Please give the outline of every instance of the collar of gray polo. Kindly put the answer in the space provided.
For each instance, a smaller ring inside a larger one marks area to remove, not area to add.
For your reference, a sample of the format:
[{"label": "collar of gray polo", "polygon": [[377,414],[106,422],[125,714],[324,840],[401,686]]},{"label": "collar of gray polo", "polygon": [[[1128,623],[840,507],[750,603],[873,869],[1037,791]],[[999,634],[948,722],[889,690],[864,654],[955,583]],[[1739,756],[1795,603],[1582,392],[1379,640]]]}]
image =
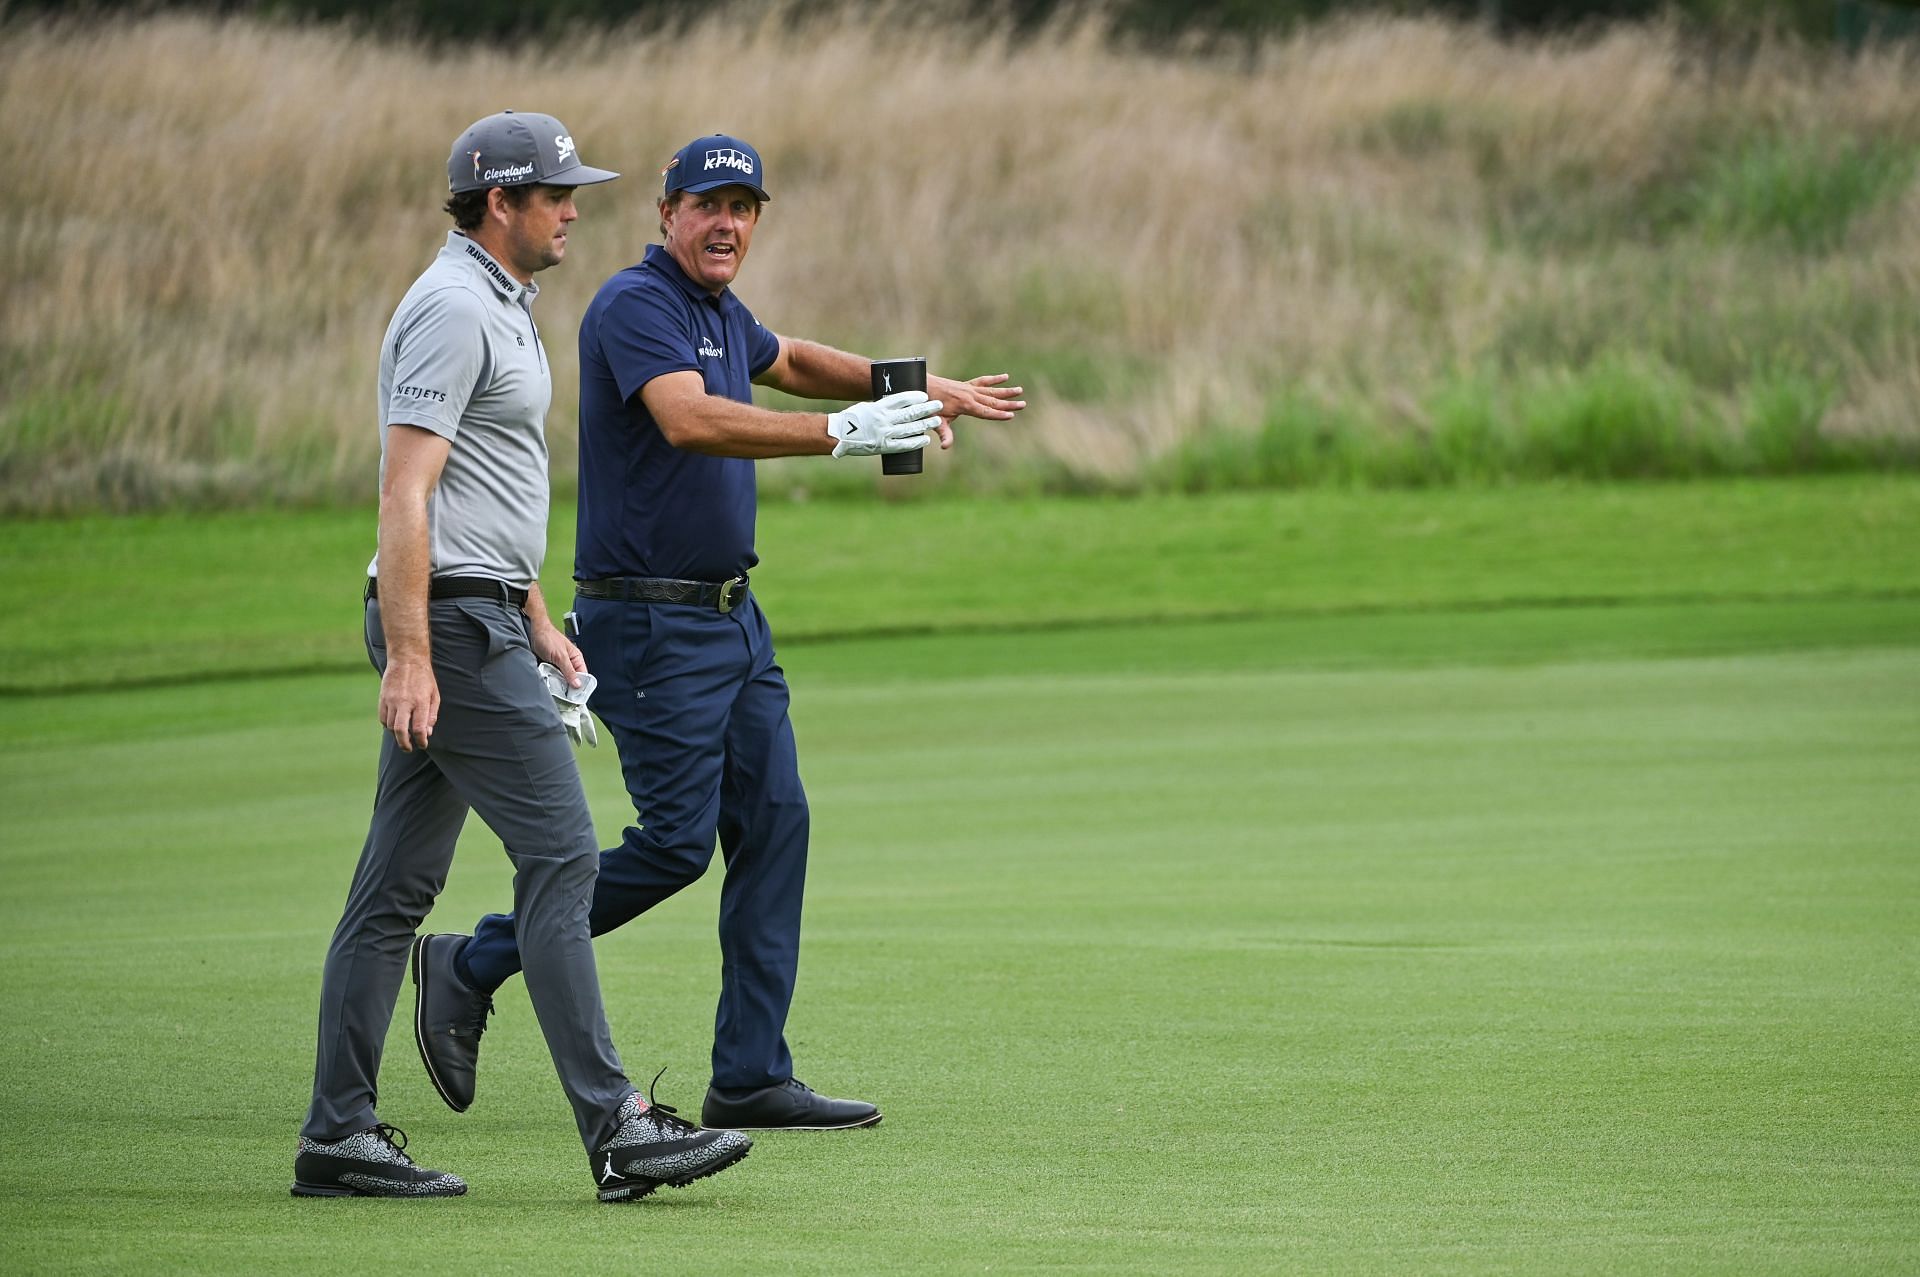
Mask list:
[{"label": "collar of gray polo", "polygon": [[511,276],[497,260],[474,240],[457,232],[449,232],[449,245],[464,256],[492,285],[503,298],[510,301],[530,300],[538,294],[538,285],[533,283],[522,284]]}]

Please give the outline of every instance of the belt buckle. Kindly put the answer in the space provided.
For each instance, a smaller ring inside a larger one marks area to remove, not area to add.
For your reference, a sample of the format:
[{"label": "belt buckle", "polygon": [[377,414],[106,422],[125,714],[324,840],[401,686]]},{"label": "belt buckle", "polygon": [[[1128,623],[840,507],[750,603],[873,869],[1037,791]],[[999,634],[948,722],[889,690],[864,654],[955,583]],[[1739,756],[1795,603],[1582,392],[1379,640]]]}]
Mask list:
[{"label": "belt buckle", "polygon": [[735,601],[744,588],[745,582],[743,578],[736,577],[720,584],[718,592],[717,609],[721,614],[729,613],[735,605]]}]

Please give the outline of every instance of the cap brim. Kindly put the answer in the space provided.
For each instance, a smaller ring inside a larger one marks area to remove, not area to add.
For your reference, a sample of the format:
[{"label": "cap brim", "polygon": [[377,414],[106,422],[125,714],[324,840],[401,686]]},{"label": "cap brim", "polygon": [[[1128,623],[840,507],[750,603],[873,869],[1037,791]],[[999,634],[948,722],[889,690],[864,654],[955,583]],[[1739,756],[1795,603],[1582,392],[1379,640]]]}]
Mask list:
[{"label": "cap brim", "polygon": [[540,179],[541,184],[574,187],[601,183],[617,179],[622,175],[612,171],[577,164]]},{"label": "cap brim", "polygon": [[690,193],[702,193],[728,186],[743,186],[755,192],[756,196],[763,202],[770,202],[770,197],[760,186],[736,176],[694,183],[675,188]]}]

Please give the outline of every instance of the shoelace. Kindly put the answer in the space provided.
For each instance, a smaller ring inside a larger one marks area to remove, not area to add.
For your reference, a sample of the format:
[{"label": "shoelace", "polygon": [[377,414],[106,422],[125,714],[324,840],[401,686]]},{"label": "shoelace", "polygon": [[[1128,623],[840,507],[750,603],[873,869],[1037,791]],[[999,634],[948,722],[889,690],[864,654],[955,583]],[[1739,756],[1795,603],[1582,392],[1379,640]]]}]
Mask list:
[{"label": "shoelace", "polygon": [[469,1020],[453,1025],[451,1030],[453,1037],[467,1033],[477,1040],[484,1034],[489,1016],[493,1011],[493,1004],[490,996],[482,995],[479,1000],[477,1010]]},{"label": "shoelace", "polygon": [[376,1135],[388,1144],[400,1161],[410,1166],[414,1164],[411,1159],[404,1151],[408,1141],[406,1133],[401,1129],[385,1123],[379,1123],[372,1129]]},{"label": "shoelace", "polygon": [[667,1070],[664,1066],[657,1074],[649,1086],[648,1097],[649,1112],[662,1114],[657,1120],[661,1126],[671,1130],[693,1132],[700,1129],[697,1125],[677,1116],[677,1111],[674,1107],[657,1101],[654,1097],[657,1083]]}]

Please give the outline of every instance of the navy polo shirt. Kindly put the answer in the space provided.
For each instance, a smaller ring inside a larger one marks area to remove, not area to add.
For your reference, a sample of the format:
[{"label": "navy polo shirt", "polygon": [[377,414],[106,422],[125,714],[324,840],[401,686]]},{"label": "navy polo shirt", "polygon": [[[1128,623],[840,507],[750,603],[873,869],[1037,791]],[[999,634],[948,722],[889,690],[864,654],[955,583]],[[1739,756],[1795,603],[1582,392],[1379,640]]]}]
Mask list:
[{"label": "navy polo shirt", "polygon": [[687,277],[663,246],[651,245],[641,263],[614,274],[600,289],[585,313],[580,330],[579,485],[575,578],[585,580],[616,576],[645,576],[720,581],[747,571],[758,562],[752,546],[757,505],[754,462],[681,450],[668,442],[638,396],[643,385],[662,374],[691,370],[703,374],[707,394],[750,403],[752,380],[775,362],[780,342],[726,289],[716,297]]}]

